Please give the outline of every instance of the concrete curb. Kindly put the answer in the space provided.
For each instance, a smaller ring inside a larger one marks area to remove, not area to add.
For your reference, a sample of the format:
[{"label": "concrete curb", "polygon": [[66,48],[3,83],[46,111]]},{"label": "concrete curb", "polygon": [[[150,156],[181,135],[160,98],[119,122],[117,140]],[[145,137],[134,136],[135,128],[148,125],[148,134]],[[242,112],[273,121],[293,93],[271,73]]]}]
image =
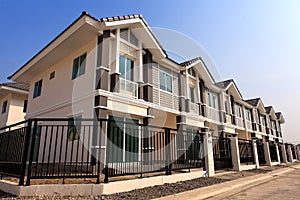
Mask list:
[{"label": "concrete curb", "polygon": [[295,165],[287,168],[276,170],[267,174],[260,174],[248,177],[238,179],[210,186],[197,189],[173,195],[155,199],[158,200],[180,200],[185,199],[194,200],[205,199],[216,196],[217,195],[234,190],[239,190],[243,189],[243,190],[268,181],[281,175],[295,170],[300,169],[300,165]]}]

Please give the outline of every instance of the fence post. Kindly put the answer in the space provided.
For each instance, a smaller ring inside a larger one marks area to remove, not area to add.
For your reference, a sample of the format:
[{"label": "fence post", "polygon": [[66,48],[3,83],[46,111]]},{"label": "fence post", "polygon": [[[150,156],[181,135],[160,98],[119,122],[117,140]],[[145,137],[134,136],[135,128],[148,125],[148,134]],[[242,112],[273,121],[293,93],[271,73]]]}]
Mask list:
[{"label": "fence post", "polygon": [[34,152],[35,141],[37,132],[38,121],[36,120],[34,120],[34,125],[32,135],[30,150],[30,154],[28,168],[27,176],[26,185],[28,186],[30,185],[31,169],[33,160]]},{"label": "fence post", "polygon": [[25,135],[24,145],[23,150],[22,163],[19,182],[19,186],[23,186],[24,184],[25,174],[26,170],[27,160],[29,148],[30,140],[30,136],[32,124],[32,121],[29,119],[27,123],[27,129]]},{"label": "fence post", "polygon": [[283,163],[287,163],[288,162],[287,157],[286,148],[284,144],[279,145],[281,146],[280,149],[281,147],[282,157],[282,161]]},{"label": "fence post", "polygon": [[259,161],[257,147],[257,141],[258,140],[254,139],[252,141],[253,155],[256,167],[256,169],[259,169]]},{"label": "fence post", "polygon": [[93,134],[94,132],[93,137],[94,139],[92,140],[95,140],[94,136],[97,135],[98,135],[98,138],[97,139],[99,143],[97,144],[98,148],[98,150],[97,155],[98,153],[97,160],[98,158],[97,165],[98,165],[97,168],[97,175],[96,184],[99,184],[100,182],[100,174],[101,174],[100,170],[101,166],[100,167],[101,161],[100,163],[101,155],[101,136],[102,126],[102,122],[100,119],[100,130],[98,130],[98,122],[99,122],[94,116],[93,125]]},{"label": "fence post", "polygon": [[267,141],[265,141],[264,144],[264,151],[265,155],[266,165],[271,166],[271,159],[269,146],[269,142]]},{"label": "fence post", "polygon": [[170,143],[171,139],[170,130],[171,129],[167,128],[165,130],[165,140],[166,156],[166,175],[171,175],[172,173],[171,164],[172,166],[171,159],[171,145]]},{"label": "fence post", "polygon": [[208,176],[211,177],[215,175],[214,163],[213,148],[212,137],[212,133],[211,133],[206,129],[208,128],[204,128],[203,127],[202,132],[204,132],[203,139],[204,146],[205,162],[205,169],[207,173],[208,171]]},{"label": "fence post", "polygon": [[238,141],[238,138],[236,134],[234,134],[231,139],[232,139],[230,144],[231,144],[232,161],[233,166],[233,170],[241,171],[240,156]]},{"label": "fence post", "polygon": [[[108,138],[110,138],[110,130],[107,131],[107,136],[106,140],[107,140],[106,144],[105,153],[105,163],[104,172],[105,176],[104,179],[104,183],[108,183],[109,181],[109,170],[108,165],[109,161],[110,141],[109,143]],[[106,122],[108,123],[108,127],[110,127],[110,121]]]},{"label": "fence post", "polygon": [[293,162],[293,158],[292,154],[291,145],[288,145],[287,147],[288,161]]}]

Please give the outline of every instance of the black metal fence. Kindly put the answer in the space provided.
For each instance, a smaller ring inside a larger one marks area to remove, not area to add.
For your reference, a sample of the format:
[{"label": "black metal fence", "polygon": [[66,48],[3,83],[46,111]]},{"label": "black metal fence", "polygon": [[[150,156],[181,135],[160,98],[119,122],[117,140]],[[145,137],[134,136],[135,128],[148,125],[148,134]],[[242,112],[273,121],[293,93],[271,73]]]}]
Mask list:
[{"label": "black metal fence", "polygon": [[277,153],[276,144],[272,143],[274,142],[269,142],[269,146],[270,154],[271,162],[278,162],[278,157]]},{"label": "black metal fence", "polygon": [[259,164],[261,165],[265,165],[266,163],[265,155],[264,146],[263,142],[261,140],[257,140],[257,149]]},{"label": "black metal fence", "polygon": [[249,140],[238,139],[239,152],[240,156],[240,161],[241,163],[252,164],[254,163],[253,148],[252,142],[253,141]]},{"label": "black metal fence", "polygon": [[287,144],[285,144],[286,150],[287,161],[290,162],[292,162],[292,159],[289,154],[289,145]]},{"label": "black metal fence", "polygon": [[214,162],[214,166],[216,170],[221,169],[228,168],[232,168],[232,164],[231,149],[230,142],[231,142],[230,138],[214,138],[213,141],[213,148]]},{"label": "black metal fence", "polygon": [[203,134],[196,130],[180,131],[168,128],[149,126],[132,121],[120,121],[112,119],[95,120],[91,119],[78,119],[33,119],[7,127],[0,129],[0,176],[11,176],[19,178],[19,185],[29,185],[32,179],[63,179],[70,178],[96,178],[96,183],[100,183],[101,174],[104,174],[104,182],[108,182],[109,177],[136,174],[141,174],[159,171],[164,171],[169,175],[174,170],[197,168],[202,168],[204,164]]},{"label": "black metal fence", "polygon": [[14,126],[10,126],[0,129],[0,175],[8,175],[14,177],[20,178],[23,165],[23,161],[24,149],[26,141],[27,123],[26,121],[18,123]]},{"label": "black metal fence", "polygon": [[166,171],[166,174],[171,174],[173,170],[197,168],[203,167],[204,152],[203,145],[203,134],[197,131],[180,131],[173,129],[152,126],[148,126],[131,121],[111,119],[109,120],[101,120],[102,127],[107,127],[108,131],[106,157],[106,164],[103,172],[105,176],[104,182],[108,182],[109,177],[126,175],[131,174],[141,174],[160,171]]},{"label": "black metal fence", "polygon": [[284,160],[283,159],[283,154],[284,156],[281,145],[283,144],[279,144],[278,148],[279,152],[280,160],[281,164]]},{"label": "black metal fence", "polygon": [[293,159],[297,159],[296,153],[296,149],[295,146],[292,146],[291,151],[292,149],[292,155]]}]

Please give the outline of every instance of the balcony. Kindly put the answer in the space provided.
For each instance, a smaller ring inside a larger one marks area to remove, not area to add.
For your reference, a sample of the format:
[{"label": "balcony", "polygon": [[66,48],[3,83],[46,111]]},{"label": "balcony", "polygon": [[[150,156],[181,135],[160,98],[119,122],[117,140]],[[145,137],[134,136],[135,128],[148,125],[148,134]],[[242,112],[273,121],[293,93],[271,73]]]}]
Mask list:
[{"label": "balcony", "polygon": [[261,131],[262,133],[266,133],[266,127],[265,126],[261,126]]},{"label": "balcony", "polygon": [[253,126],[251,121],[247,120],[246,121],[246,127],[248,130],[252,130]]},{"label": "balcony", "polygon": [[139,98],[138,97],[138,84],[132,81],[122,78],[120,78],[120,93],[125,95],[129,97]]},{"label": "balcony", "polygon": [[190,112],[194,114],[199,115],[199,105],[196,103],[192,103],[191,101],[190,106]]},{"label": "balcony", "polygon": [[243,118],[242,120],[242,118],[236,117],[236,126],[244,128]]},{"label": "balcony", "polygon": [[219,112],[219,110],[211,107],[206,107],[206,113],[207,113],[206,117],[215,121],[220,121]]},{"label": "balcony", "polygon": [[231,124],[232,124],[232,119],[231,115],[227,114],[226,115],[226,123]]}]

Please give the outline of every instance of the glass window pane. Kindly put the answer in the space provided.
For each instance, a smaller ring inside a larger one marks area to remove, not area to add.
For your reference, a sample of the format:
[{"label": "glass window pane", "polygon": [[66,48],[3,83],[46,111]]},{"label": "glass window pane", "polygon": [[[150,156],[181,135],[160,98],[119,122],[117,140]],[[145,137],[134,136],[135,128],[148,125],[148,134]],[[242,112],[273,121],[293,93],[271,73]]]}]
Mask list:
[{"label": "glass window pane", "polygon": [[125,78],[125,73],[126,75],[125,71],[126,73],[126,64],[125,57],[124,56],[120,56],[119,61],[119,68],[120,76],[123,78]]},{"label": "glass window pane", "polygon": [[167,90],[168,92],[172,92],[172,77],[168,75],[166,75],[166,79],[167,83],[166,81],[167,86]]},{"label": "glass window pane", "polygon": [[161,70],[160,72],[160,89],[165,90],[166,90],[166,81],[165,72],[164,74]]},{"label": "glass window pane", "polygon": [[84,74],[85,73],[86,63],[86,53],[81,56],[80,57],[80,63],[79,72],[79,76]]}]

